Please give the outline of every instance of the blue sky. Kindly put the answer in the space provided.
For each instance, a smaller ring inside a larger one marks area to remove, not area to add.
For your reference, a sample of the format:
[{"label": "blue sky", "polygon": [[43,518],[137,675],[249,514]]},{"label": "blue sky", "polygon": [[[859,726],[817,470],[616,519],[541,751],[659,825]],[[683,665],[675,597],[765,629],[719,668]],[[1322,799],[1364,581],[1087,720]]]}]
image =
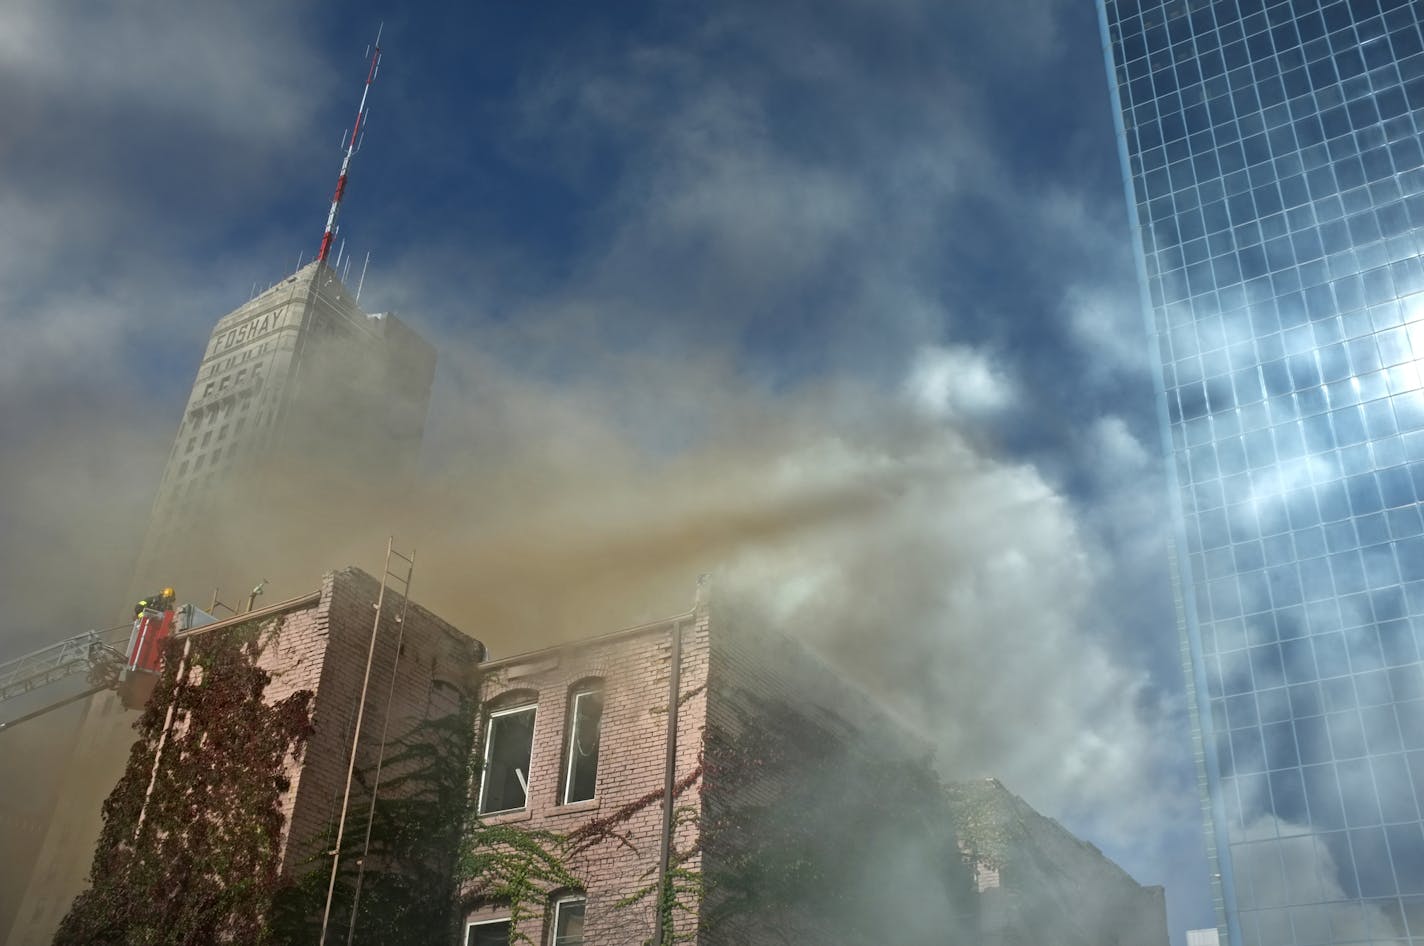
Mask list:
[{"label": "blue sky", "polygon": [[[1167,883],[1172,933],[1212,923],[1165,556],[1159,440],[1096,19],[1090,4],[1042,0],[948,4],[917,0],[749,3],[374,5],[248,3],[218,11],[160,0],[99,11],[71,0],[17,0],[0,12],[0,212],[0,436],[0,565],[10,598],[109,572],[139,527],[211,322],[314,254],[364,70],[363,51],[383,19],[385,55],[341,222],[349,253],[373,255],[363,304],[399,311],[440,345],[442,361],[424,459],[448,503],[426,543],[445,554],[422,586],[453,620],[483,612],[451,590],[471,560],[532,597],[557,580],[570,599],[560,610],[632,618],[688,591],[687,574],[715,568],[783,625],[809,638],[936,738],[944,769],[994,776],[1104,849],[1144,883]],[[53,637],[54,609],[24,605],[0,646],[7,652]],[[101,624],[97,594],[64,595],[63,623]],[[500,571],[499,538],[523,553],[524,572]],[[624,570],[587,566],[608,547],[626,558]],[[540,545],[560,544],[563,557],[538,569]],[[528,613],[498,601],[500,618],[516,626]]]}]

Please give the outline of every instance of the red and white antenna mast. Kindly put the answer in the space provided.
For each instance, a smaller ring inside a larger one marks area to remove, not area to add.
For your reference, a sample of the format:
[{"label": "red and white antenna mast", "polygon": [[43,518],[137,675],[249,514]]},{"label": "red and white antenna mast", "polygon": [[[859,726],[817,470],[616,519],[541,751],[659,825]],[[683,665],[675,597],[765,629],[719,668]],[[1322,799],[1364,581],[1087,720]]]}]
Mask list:
[{"label": "red and white antenna mast", "polygon": [[378,29],[378,34],[375,42],[354,125],[348,139],[337,183],[335,189],[318,255],[319,262],[327,262],[335,235],[337,218],[347,183],[349,170],[353,155],[358,148],[363,124],[367,115],[367,99],[369,91],[378,71],[381,56],[380,37],[382,29]]}]

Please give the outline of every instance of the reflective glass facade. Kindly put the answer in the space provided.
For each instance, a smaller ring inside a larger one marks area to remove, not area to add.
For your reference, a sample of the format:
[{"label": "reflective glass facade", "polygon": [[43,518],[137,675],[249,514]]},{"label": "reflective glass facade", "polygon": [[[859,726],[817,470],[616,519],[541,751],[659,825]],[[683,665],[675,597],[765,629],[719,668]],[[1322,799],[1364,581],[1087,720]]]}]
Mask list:
[{"label": "reflective glass facade", "polygon": [[1154,350],[1160,358],[1159,409],[1171,459],[1184,622],[1224,929],[1232,946],[1292,944],[1424,944],[1424,493],[1424,33],[1424,0],[1098,0],[1101,27]]}]

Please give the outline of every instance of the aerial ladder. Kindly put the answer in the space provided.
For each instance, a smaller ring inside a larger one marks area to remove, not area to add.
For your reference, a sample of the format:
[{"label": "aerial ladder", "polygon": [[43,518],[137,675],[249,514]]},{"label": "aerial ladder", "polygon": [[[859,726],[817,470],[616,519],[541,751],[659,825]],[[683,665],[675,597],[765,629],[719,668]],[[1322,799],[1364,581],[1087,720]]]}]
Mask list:
[{"label": "aerial ladder", "polygon": [[[215,622],[215,617],[191,605],[176,606],[173,589],[167,588],[136,603],[133,622],[99,630],[90,630],[0,664],[0,732],[106,690],[115,690],[126,708],[139,709],[151,693],[161,668],[165,642],[175,633]],[[6,719],[7,707],[26,695],[82,674],[86,675],[87,689],[46,703],[13,719]]]}]

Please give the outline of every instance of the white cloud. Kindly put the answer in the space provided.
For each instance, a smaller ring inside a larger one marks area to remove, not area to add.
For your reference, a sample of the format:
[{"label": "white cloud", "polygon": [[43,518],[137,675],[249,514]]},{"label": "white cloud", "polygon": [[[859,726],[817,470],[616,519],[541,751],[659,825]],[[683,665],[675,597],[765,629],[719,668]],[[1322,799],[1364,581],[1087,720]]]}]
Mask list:
[{"label": "white cloud", "polygon": [[904,386],[905,392],[911,403],[932,416],[973,420],[983,420],[1013,405],[1016,399],[1016,387],[1007,374],[984,353],[966,346],[926,346],[918,352]]},{"label": "white cloud", "polygon": [[[233,132],[239,130],[276,136],[292,133],[305,123],[316,98],[309,91],[326,85],[326,78],[309,52],[297,26],[301,17],[290,6],[263,2],[235,5],[192,4],[166,0],[143,0],[117,5],[79,3],[74,0],[10,0],[0,8],[0,75],[8,75],[13,96],[18,87],[78,104],[130,111],[166,110],[182,121]],[[305,97],[291,94],[305,88]]]}]

